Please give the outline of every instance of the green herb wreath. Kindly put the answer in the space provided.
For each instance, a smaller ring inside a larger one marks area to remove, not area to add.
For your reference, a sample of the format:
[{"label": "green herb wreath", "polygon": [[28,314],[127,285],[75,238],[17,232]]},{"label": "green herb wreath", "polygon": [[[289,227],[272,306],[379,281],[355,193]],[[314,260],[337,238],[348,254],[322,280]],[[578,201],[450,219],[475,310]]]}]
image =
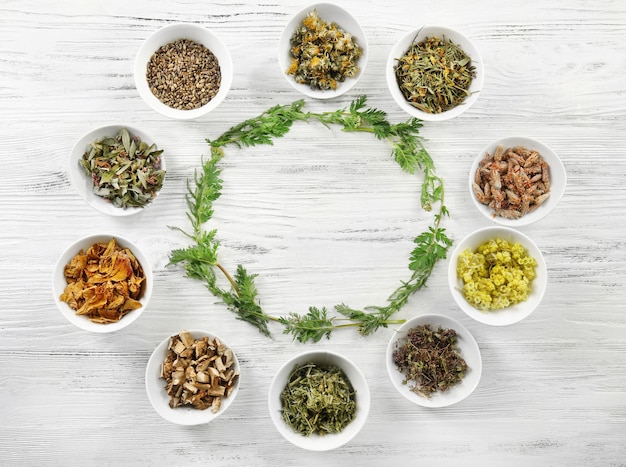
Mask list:
[{"label": "green herb wreath", "polygon": [[[265,335],[270,336],[269,322],[282,324],[284,334],[290,334],[300,342],[317,342],[324,337],[329,338],[333,330],[348,327],[356,327],[362,335],[369,335],[381,327],[404,322],[404,320],[390,320],[391,316],[405,305],[411,295],[423,287],[438,260],[444,259],[452,242],[440,225],[443,217],[450,215],[444,204],[444,181],[436,174],[433,160],[424,148],[419,132],[423,122],[414,118],[402,123],[390,124],[384,111],[366,107],[366,96],[358,96],[349,107],[330,112],[315,113],[303,111],[304,101],[298,100],[289,105],[278,105],[231,128],[215,140],[206,139],[210,146],[210,157],[202,162],[202,171],[195,170],[193,182],[188,180],[186,199],[191,232],[173,226],[193,241],[191,246],[171,251],[169,264],[183,264],[187,277],[203,281],[210,292],[236,313],[238,318],[255,326]],[[297,121],[307,122],[315,120],[326,126],[340,125],[343,131],[372,133],[377,139],[388,141],[392,147],[391,155],[404,171],[414,175],[420,169],[423,175],[420,200],[423,209],[430,212],[434,204],[439,204],[432,225],[413,240],[416,246],[410,255],[408,268],[411,274],[388,298],[385,306],[369,306],[361,310],[352,308],[342,303],[335,306],[336,315],[330,316],[327,309],[311,306],[306,314],[291,313],[283,317],[276,317],[265,313],[259,303],[255,282],[256,274],[250,274],[242,265],[238,265],[235,273],[231,275],[218,260],[217,230],[206,230],[204,226],[213,216],[213,204],[220,196],[222,187],[221,170],[218,165],[224,154],[223,147],[229,145],[244,146],[273,145],[273,138],[283,137]],[[217,270],[228,280],[226,287],[218,285]]]}]

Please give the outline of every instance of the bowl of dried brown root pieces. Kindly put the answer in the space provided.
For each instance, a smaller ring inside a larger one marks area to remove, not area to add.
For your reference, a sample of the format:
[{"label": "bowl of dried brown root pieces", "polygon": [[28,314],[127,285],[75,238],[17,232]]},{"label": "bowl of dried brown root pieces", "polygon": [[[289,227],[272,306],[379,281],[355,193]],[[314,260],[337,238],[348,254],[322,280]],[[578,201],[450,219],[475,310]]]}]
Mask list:
[{"label": "bowl of dried brown root pieces", "polygon": [[219,337],[209,332],[201,330],[184,330],[163,340],[153,352],[146,367],[145,382],[148,397],[153,407],[160,416],[173,423],[181,425],[196,425],[209,423],[222,414],[231,406],[238,392],[240,371],[239,363],[235,352]]},{"label": "bowl of dried brown root pieces", "polygon": [[392,383],[401,395],[414,404],[432,408],[448,406],[459,402],[469,396],[478,385],[482,372],[482,361],[479,347],[470,332],[457,321],[444,315],[426,314],[409,319],[396,330],[387,347],[386,362],[388,373]]},{"label": "bowl of dried brown root pieces", "polygon": [[478,209],[485,217],[498,224],[510,227],[517,227],[531,224],[547,216],[557,205],[565,191],[567,175],[563,163],[554,151],[545,144],[527,137],[507,137],[488,144],[476,157],[469,171],[469,189],[471,198]]}]

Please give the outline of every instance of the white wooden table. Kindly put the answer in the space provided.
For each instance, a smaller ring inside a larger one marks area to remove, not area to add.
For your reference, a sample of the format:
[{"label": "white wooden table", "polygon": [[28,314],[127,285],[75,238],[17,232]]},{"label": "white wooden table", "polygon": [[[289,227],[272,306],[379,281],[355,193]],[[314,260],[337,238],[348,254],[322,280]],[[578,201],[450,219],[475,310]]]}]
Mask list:
[{"label": "white wooden table", "polygon": [[[384,351],[394,329],[383,329],[365,338],[349,329],[317,344],[299,344],[273,326],[273,341],[238,319],[177,267],[166,267],[170,251],[188,243],[168,226],[186,226],[184,186],[208,151],[206,140],[276,104],[286,104],[302,97],[287,84],[278,66],[276,46],[283,25],[308,2],[116,1],[107,2],[4,0],[0,5],[0,207],[2,213],[0,271],[0,465],[357,465],[361,466],[404,465],[626,465],[626,69],[626,4],[590,0],[443,2],[399,1],[390,7],[378,2],[339,1],[359,20],[369,38],[370,60],[362,80],[350,94],[330,102],[306,100],[307,109],[330,110],[347,106],[356,95],[364,94],[394,122],[407,119],[392,100],[385,83],[384,67],[390,48],[404,33],[423,24],[442,24],[462,30],[481,49],[487,74],[484,89],[474,107],[454,121],[424,125],[422,132],[439,174],[445,178],[448,233],[456,240],[490,222],[478,216],[466,189],[467,172],[474,157],[487,143],[504,136],[521,135],[539,139],[554,148],[566,166],[569,184],[561,203],[549,217],[522,230],[540,246],[549,265],[549,286],[541,307],[524,322],[498,329],[472,321],[455,306],[448,290],[445,260],[397,317],[405,318],[424,312],[444,313],[463,323],[477,339],[483,356],[483,377],[473,395],[458,404],[444,409],[424,409],[406,402],[391,385],[385,371]],[[213,220],[222,242],[222,260],[259,274],[258,285],[264,309],[276,315],[344,302],[355,307],[381,303],[404,277],[412,238],[429,225],[431,218],[417,206],[418,182],[396,168],[384,143],[302,123],[273,147],[229,151],[224,164],[224,189]],[[354,440],[333,452],[308,453],[285,442],[271,424],[266,398],[272,376],[287,357],[313,346],[335,350],[354,360],[366,375],[373,395],[369,421]],[[97,335],[75,329],[55,308],[51,291],[52,266],[65,247],[82,235],[107,229],[134,238],[152,258],[156,285],[149,310],[129,328],[114,335]],[[160,26],[181,20],[211,27],[230,48],[235,66],[233,89],[217,111],[194,122],[170,121],[149,109],[136,92],[132,75],[133,57],[144,39]],[[226,338],[241,358],[243,376],[237,402],[212,425],[184,428],[164,421],[151,407],[144,388],[144,368],[153,349],[165,337],[186,328],[206,328]],[[169,176],[156,204],[133,218],[107,218],[86,205],[71,186],[66,169],[69,151],[78,137],[98,125],[123,121],[156,135],[166,152]]]}]

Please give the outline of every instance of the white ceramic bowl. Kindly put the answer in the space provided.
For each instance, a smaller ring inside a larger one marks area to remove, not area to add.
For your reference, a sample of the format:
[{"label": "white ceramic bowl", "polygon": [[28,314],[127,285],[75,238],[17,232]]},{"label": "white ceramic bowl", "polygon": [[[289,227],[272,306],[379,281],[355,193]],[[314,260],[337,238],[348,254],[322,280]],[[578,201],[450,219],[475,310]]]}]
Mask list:
[{"label": "white ceramic bowl", "polygon": [[[276,428],[283,437],[296,446],[311,451],[323,451],[335,449],[350,441],[362,428],[368,416],[370,405],[370,394],[367,382],[362,372],[352,361],[338,353],[322,350],[311,350],[299,354],[291,358],[282,365],[272,380],[269,391],[269,410],[271,418]],[[313,434],[307,437],[297,433],[282,420],[281,413],[282,406],[280,396],[288,381],[289,376],[296,366],[304,364],[310,362],[322,365],[335,365],[342,369],[352,385],[356,393],[356,416],[340,433],[321,435]]]},{"label": "white ceramic bowl", "polygon": [[[495,326],[502,326],[514,324],[524,319],[534,312],[541,302],[546,291],[548,278],[546,264],[543,254],[537,246],[529,237],[514,229],[502,226],[493,226],[477,230],[468,235],[458,243],[450,258],[448,270],[448,280],[451,293],[458,306],[470,317],[482,323]],[[464,297],[462,293],[463,281],[458,277],[456,272],[459,255],[467,249],[474,251],[482,244],[494,238],[499,238],[518,243],[525,247],[529,255],[537,261],[537,265],[535,269],[536,275],[531,285],[532,290],[527,300],[500,310],[484,312],[471,305]]]},{"label": "white ceramic bowl", "polygon": [[[153,291],[153,274],[149,260],[138,245],[129,239],[119,235],[109,233],[105,234],[97,234],[86,236],[74,242],[68,246],[59,258],[54,268],[52,288],[55,302],[60,312],[67,320],[78,328],[96,333],[108,333],[118,331],[128,326],[140,317],[148,305]],[[126,315],[118,322],[106,324],[94,323],[84,316],[78,315],[67,303],[60,301],[60,296],[63,292],[67,284],[64,274],[64,267],[70,263],[71,259],[82,250],[85,251],[95,243],[107,243],[114,237],[118,245],[124,248],[129,248],[141,265],[145,275],[145,280],[140,301],[142,306]]]},{"label": "white ceramic bowl", "polygon": [[[406,34],[392,48],[386,64],[386,77],[389,90],[396,103],[406,112],[410,115],[424,121],[444,121],[458,116],[469,109],[477,100],[482,89],[484,80],[484,68],[482,58],[478,50],[471,40],[455,29],[441,26],[424,26]],[[397,83],[395,69],[398,59],[404,55],[412,44],[433,36],[449,39],[461,47],[466,54],[470,57],[475,68],[476,75],[472,82],[469,90],[472,94],[460,104],[444,112],[438,113],[429,113],[421,111],[409,103],[402,93]]]},{"label": "white ceramic bowl", "polygon": [[[202,410],[189,407],[179,407],[172,409],[169,405],[170,398],[165,388],[166,384],[165,380],[161,378],[161,365],[165,358],[170,339],[169,335],[154,350],[147,364],[145,376],[145,384],[148,398],[156,412],[166,420],[179,425],[193,425],[206,424],[214,420],[225,412],[232,404],[238,393],[241,375],[236,382],[230,395],[222,399],[220,410],[214,413],[210,409]],[[194,339],[207,336],[211,339],[217,337],[219,341],[231,349],[234,357],[234,370],[240,373],[240,367],[236,352],[220,337],[212,333],[202,330],[188,330]]]},{"label": "white ceramic bowl", "polygon": [[[155,202],[156,198],[152,199],[148,204],[143,207],[131,207],[123,208],[114,206],[109,200],[97,195],[93,191],[93,185],[89,175],[85,171],[79,162],[82,158],[84,153],[88,150],[91,144],[107,136],[114,137],[120,129],[126,128],[132,136],[137,136],[148,144],[156,144],[158,149],[163,149],[160,145],[158,141],[156,141],[144,131],[129,125],[117,125],[111,125],[103,126],[92,130],[83,135],[75,144],[70,154],[68,171],[72,183],[81,197],[93,208],[105,214],[113,216],[127,216],[138,213],[149,207]],[[164,152],[161,156],[161,169],[166,170]]]},{"label": "white ceramic bowl", "polygon": [[[543,218],[555,208],[564,194],[567,181],[567,175],[563,163],[554,151],[546,145],[536,140],[526,137],[506,137],[490,144],[483,149],[474,160],[469,172],[469,193],[475,205],[481,214],[495,223],[506,226],[517,227],[531,224]],[[550,195],[544,203],[532,212],[528,213],[517,219],[509,219],[499,216],[494,216],[494,211],[488,206],[480,202],[473,191],[473,185],[477,168],[487,153],[493,154],[500,145],[505,149],[519,146],[538,151],[550,168]]]},{"label": "white ceramic bowl", "polygon": [[[295,14],[286,25],[281,34],[278,45],[278,62],[282,73],[292,87],[308,97],[319,99],[330,99],[343,95],[355,86],[365,70],[368,60],[368,43],[364,32],[357,20],[347,11],[336,5],[329,3],[318,3],[307,7]],[[312,89],[309,85],[297,83],[292,77],[286,73],[291,63],[290,49],[291,47],[290,40],[297,28],[301,26],[302,20],[308,16],[313,10],[317,10],[318,16],[329,23],[335,22],[339,28],[353,36],[356,42],[363,50],[362,54],[357,63],[359,70],[355,76],[339,83],[336,90],[326,90]]]},{"label": "white ceramic bowl", "polygon": [[[141,46],[136,56],[134,66],[134,77],[137,90],[146,103],[153,109],[165,116],[176,119],[194,119],[205,115],[217,107],[226,97],[232,84],[233,76],[233,66],[230,53],[220,38],[211,31],[199,25],[187,23],[176,23],[161,28],[150,35]],[[215,55],[219,63],[221,74],[221,82],[219,91],[208,103],[196,109],[188,110],[175,109],[161,102],[151,91],[146,78],[147,66],[153,54],[161,47],[180,39],[186,39],[194,41],[203,45]]]},{"label": "white ceramic bowl", "polygon": [[[477,343],[471,334],[465,327],[455,320],[446,316],[437,314],[417,315],[403,323],[394,333],[388,344],[386,354],[386,362],[388,373],[392,383],[399,393],[412,403],[422,406],[434,408],[448,406],[459,402],[469,396],[477,386],[480,380],[482,372],[482,362],[480,350]],[[405,376],[397,367],[393,360],[393,353],[399,345],[406,341],[406,334],[412,328],[426,324],[430,325],[433,330],[439,327],[446,329],[454,329],[457,333],[457,345],[461,356],[468,365],[468,369],[462,381],[445,392],[435,392],[429,398],[423,397],[411,390],[412,383],[404,384]]]}]

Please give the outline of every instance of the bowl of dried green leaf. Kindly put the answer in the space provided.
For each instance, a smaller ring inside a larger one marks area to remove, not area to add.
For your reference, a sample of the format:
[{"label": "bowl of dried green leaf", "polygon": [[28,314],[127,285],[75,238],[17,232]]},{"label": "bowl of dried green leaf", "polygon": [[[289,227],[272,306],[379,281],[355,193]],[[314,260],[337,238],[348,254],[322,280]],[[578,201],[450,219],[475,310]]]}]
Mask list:
[{"label": "bowl of dried green leaf", "polygon": [[162,149],[155,143],[153,138],[142,130],[126,125],[107,125],[89,131],[78,140],[71,151],[68,170],[73,184],[82,198],[91,206],[101,212],[114,216],[127,216],[140,212],[154,201],[163,186],[166,170]]},{"label": "bowl of dried green leaf", "polygon": [[386,67],[386,77],[389,90],[396,103],[406,112],[412,116],[427,121],[444,121],[458,116],[469,109],[476,101],[482,88],[484,79],[484,69],[481,55],[472,41],[462,33],[454,29],[440,26],[424,26],[419,29],[409,32],[396,43],[389,54]]},{"label": "bowl of dried green leaf", "polygon": [[368,58],[368,49],[366,36],[358,21],[347,11],[336,5],[328,3],[318,3],[302,9],[291,18],[284,28],[278,44],[278,61],[282,72],[291,86],[306,96],[318,99],[328,99],[340,96],[354,87],[364,72]]},{"label": "bowl of dried green leaf", "polygon": [[478,385],[482,372],[482,361],[479,347],[471,333],[456,320],[440,314],[422,314],[409,319],[395,331],[388,344],[386,355],[386,363],[389,376],[393,385],[401,395],[414,404],[434,408],[448,406],[459,402],[469,396]]},{"label": "bowl of dried green leaf", "polygon": [[210,30],[202,26],[188,23],[175,23],[161,28],[150,35],[141,46],[136,56],[134,66],[134,79],[139,94],[150,107],[166,117],[178,119],[194,119],[205,115],[216,108],[225,98],[231,87],[233,76],[233,66],[229,50],[219,37]]},{"label": "bowl of dried green leaf", "polygon": [[298,447],[313,451],[326,451],[340,447],[355,437],[364,425],[369,413],[370,403],[370,394],[367,382],[362,372],[350,359],[336,352],[321,350],[305,351],[291,358],[282,365],[274,377],[270,386],[268,403],[271,418],[276,428],[285,439]]}]

